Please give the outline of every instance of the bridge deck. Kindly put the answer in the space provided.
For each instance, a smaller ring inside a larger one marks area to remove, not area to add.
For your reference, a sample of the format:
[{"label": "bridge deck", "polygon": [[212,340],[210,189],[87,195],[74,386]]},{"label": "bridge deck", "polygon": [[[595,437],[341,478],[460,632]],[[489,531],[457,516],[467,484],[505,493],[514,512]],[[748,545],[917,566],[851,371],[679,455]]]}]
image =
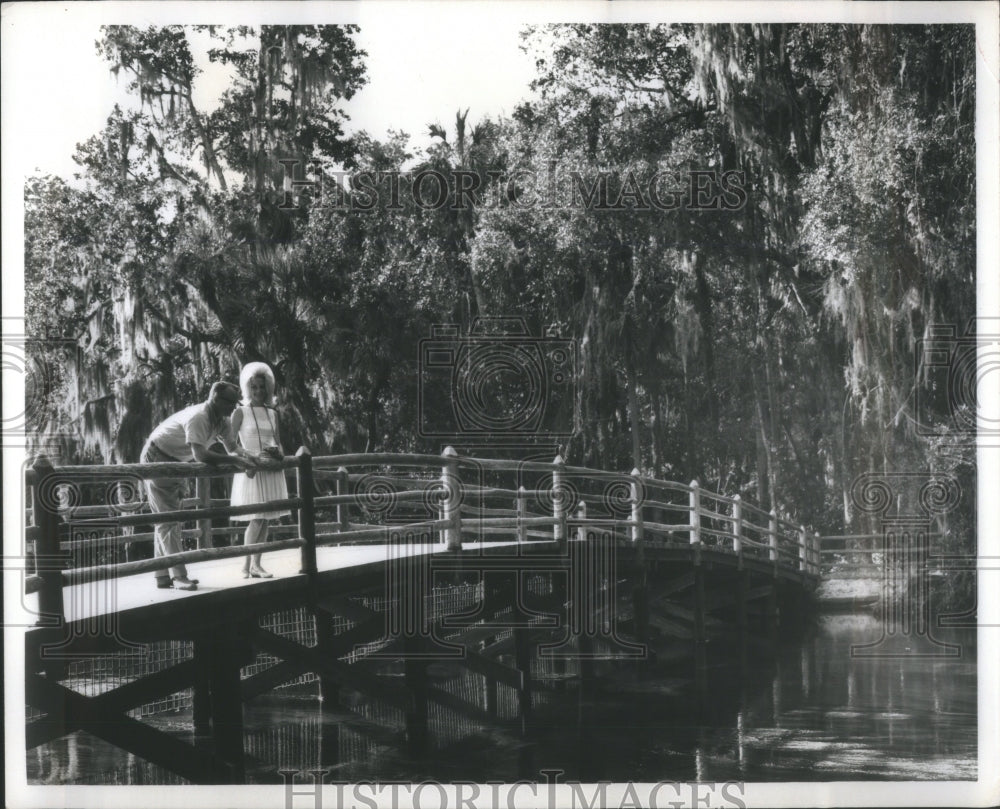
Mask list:
[{"label": "bridge deck", "polygon": [[[139,640],[173,636],[170,629],[194,618],[197,628],[234,619],[233,608],[244,611],[247,618],[272,610],[304,603],[306,577],[300,573],[301,553],[297,548],[265,554],[261,564],[275,576],[271,579],[242,579],[240,558],[220,559],[188,564],[188,575],[199,580],[198,591],[156,588],[152,572],[64,587],[64,610],[67,626],[93,624],[103,618],[115,621],[117,630],[128,629],[125,638]],[[336,582],[372,577],[374,583],[383,583],[388,559],[423,554],[456,555],[440,543],[391,545],[384,544],[317,547],[318,580],[327,588],[337,593]],[[508,554],[520,544],[515,541],[496,541],[487,543],[464,542],[461,554],[465,558],[482,554]],[[29,641],[46,642],[55,634],[51,628],[40,627],[29,631]],[[554,548],[552,541],[522,542],[518,553]],[[29,615],[38,615],[38,594],[22,596]]]}]

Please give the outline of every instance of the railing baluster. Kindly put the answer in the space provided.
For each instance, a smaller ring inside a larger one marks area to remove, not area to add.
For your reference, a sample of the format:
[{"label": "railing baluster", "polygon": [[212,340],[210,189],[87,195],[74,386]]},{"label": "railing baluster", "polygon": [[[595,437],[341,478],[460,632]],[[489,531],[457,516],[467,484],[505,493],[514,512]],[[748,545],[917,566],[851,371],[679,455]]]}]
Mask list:
[{"label": "railing baluster", "polygon": [[690,484],[689,505],[690,545],[701,545],[701,524],[700,501],[700,490],[698,480],[692,480]]},{"label": "railing baluster", "polygon": [[524,486],[520,485],[517,493],[515,504],[518,522],[516,527],[517,543],[523,543],[527,541],[527,528],[523,521],[526,516],[528,493]]},{"label": "railing baluster", "polygon": [[741,496],[737,494],[733,497],[732,514],[733,536],[733,547],[734,553],[739,557],[741,566],[743,557],[743,547],[742,538],[743,530],[742,507]]},{"label": "railing baluster", "polygon": [[[196,480],[196,498],[199,504],[199,508],[206,509],[211,507],[211,479],[199,476]],[[213,546],[212,535],[212,523],[210,518],[198,519],[198,526],[197,549],[209,548]]]},{"label": "railing baluster", "polygon": [[[348,470],[343,466],[337,468],[336,489],[336,495],[341,496],[347,493],[349,486]],[[347,505],[338,502],[336,508],[337,519],[340,533],[349,529],[349,523],[347,515]]]},{"label": "railing baluster", "polygon": [[799,544],[799,570],[804,573],[807,569],[807,536],[805,526],[800,526],[799,531],[798,546]]},{"label": "railing baluster", "polygon": [[631,515],[631,520],[633,524],[631,531],[632,542],[637,546],[642,546],[644,542],[643,497],[639,495],[642,490],[639,480],[640,472],[638,468],[633,468],[630,476],[632,479],[630,483]]},{"label": "railing baluster", "polygon": [[457,453],[453,447],[447,446],[442,452],[442,456],[445,460],[442,470],[441,481],[446,490],[445,498],[442,503],[442,518],[450,521],[450,525],[444,530],[446,548],[453,551],[461,550],[461,543],[460,480],[458,474]]},{"label": "railing baluster", "polygon": [[775,574],[777,574],[778,564],[778,521],[777,514],[775,509],[771,509],[769,516],[769,526],[768,530],[769,536],[769,554],[770,560],[774,565]]},{"label": "railing baluster", "polygon": [[553,515],[555,522],[553,529],[553,537],[556,542],[564,543],[566,539],[566,527],[565,514],[566,510],[565,493],[563,486],[563,469],[565,465],[562,455],[557,455],[553,461],[552,486]]}]

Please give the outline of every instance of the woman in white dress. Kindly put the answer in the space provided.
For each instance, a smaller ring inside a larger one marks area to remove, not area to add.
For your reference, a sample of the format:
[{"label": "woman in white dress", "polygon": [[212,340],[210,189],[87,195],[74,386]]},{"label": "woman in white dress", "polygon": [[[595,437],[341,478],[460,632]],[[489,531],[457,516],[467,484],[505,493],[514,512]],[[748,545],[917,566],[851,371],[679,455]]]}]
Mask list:
[{"label": "woman in white dress", "polygon": [[[235,410],[231,419],[233,432],[237,435],[244,454],[258,463],[258,469],[234,474],[231,504],[237,506],[287,499],[288,494],[284,470],[266,468],[283,458],[277,412],[273,407],[275,384],[273,373],[266,363],[255,362],[244,366],[240,375],[240,384],[245,402]],[[231,517],[234,522],[248,522],[245,534],[245,545],[266,542],[271,520],[289,514],[289,510],[274,510]],[[261,554],[244,557],[243,578],[271,578],[272,574],[260,565]]]}]

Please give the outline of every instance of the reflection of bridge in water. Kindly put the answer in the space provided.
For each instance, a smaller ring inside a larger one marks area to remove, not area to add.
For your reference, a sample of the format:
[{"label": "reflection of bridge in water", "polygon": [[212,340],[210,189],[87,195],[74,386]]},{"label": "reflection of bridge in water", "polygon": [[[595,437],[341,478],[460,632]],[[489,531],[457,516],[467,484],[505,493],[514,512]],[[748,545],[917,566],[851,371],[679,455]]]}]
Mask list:
[{"label": "reflection of bridge in water", "polygon": [[[531,739],[533,709],[545,691],[573,681],[585,692],[601,659],[639,663],[667,649],[689,652],[695,674],[704,674],[708,641],[729,639],[743,655],[750,644],[771,647],[800,624],[820,572],[819,536],[750,504],[687,485],[554,463],[461,458],[449,449],[442,456],[373,454],[311,458],[304,450],[283,464],[296,477],[295,496],[279,503],[296,513],[295,525],[280,526],[267,546],[213,547],[215,541],[242,529],[213,523],[241,512],[211,498],[211,479],[232,473],[197,464],[163,464],[53,468],[43,461],[27,474],[33,512],[27,537],[34,549],[35,574],[27,577],[25,603],[39,618],[26,634],[27,747],[32,748],[82,729],[195,783],[243,782],[246,765],[242,703],[311,674],[319,680],[324,720],[320,759],[325,766],[336,763],[346,733],[402,748],[415,758],[432,754],[443,721]],[[184,533],[197,547],[171,557],[118,562],[123,548],[148,541],[152,534],[130,533],[152,521],[137,494],[143,477],[196,477],[198,494],[175,517],[198,526]],[[210,737],[208,752],[140,721],[146,707],[190,690],[195,735]],[[182,560],[201,582],[197,592],[155,589],[151,574]],[[263,549],[275,579],[242,581],[236,558]],[[110,683],[100,675],[122,659],[141,662]],[[462,687],[438,674],[441,665],[462,674]],[[84,504],[95,486],[104,505]],[[379,710],[360,710],[359,699]]]}]

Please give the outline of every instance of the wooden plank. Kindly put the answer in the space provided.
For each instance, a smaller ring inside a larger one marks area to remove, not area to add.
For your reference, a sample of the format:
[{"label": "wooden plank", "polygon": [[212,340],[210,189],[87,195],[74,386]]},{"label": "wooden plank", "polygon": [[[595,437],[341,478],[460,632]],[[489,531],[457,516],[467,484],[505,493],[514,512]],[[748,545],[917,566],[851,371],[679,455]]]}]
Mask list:
[{"label": "wooden plank", "polygon": [[64,711],[71,721],[93,735],[197,784],[221,783],[230,777],[230,769],[212,754],[195,748],[139,721],[126,716],[109,714],[96,706],[94,700],[37,675],[26,677],[26,690],[29,704],[53,714]]}]

